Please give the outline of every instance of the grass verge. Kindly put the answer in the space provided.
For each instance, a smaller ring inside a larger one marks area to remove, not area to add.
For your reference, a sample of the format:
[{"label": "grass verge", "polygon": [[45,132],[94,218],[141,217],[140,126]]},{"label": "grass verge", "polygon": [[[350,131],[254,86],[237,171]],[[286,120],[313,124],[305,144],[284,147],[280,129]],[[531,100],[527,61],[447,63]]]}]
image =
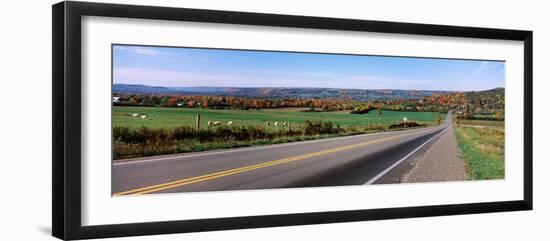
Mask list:
[{"label": "grass verge", "polygon": [[[303,136],[281,137],[270,139],[261,139],[249,141],[221,141],[201,142],[193,140],[178,141],[170,145],[162,145],[148,144],[146,145],[127,143],[114,140],[113,156],[113,160],[130,158],[151,156],[172,154],[207,151],[213,150],[255,146],[276,144],[312,140],[355,135],[367,133],[365,132],[358,132],[356,133],[350,133],[330,134]],[[368,133],[374,133],[375,131]]]},{"label": "grass verge", "polygon": [[456,127],[455,126],[454,132],[457,138],[458,144],[462,152],[463,157],[467,164],[469,177],[474,180],[503,179],[504,177],[504,127],[492,128]]},{"label": "grass verge", "polygon": [[[113,161],[119,161],[123,159],[142,157],[174,154],[206,151],[224,149],[257,146],[286,143],[304,141],[331,138],[373,133],[389,131],[384,129],[374,129],[370,130],[365,130],[350,132],[327,134],[306,135],[296,136],[282,136],[270,139],[259,139],[242,141],[232,140],[215,140],[204,142],[193,140],[181,140],[170,143],[165,143],[159,142],[153,143],[149,142],[145,143],[128,143],[115,139],[113,142]],[[401,131],[425,127],[414,127],[405,129],[394,129],[391,131]]]}]

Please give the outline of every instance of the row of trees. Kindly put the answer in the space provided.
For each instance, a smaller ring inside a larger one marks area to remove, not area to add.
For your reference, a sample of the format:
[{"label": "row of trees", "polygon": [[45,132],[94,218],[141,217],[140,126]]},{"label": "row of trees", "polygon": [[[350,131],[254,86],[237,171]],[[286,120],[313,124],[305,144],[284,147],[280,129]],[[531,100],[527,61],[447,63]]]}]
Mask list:
[{"label": "row of trees", "polygon": [[120,98],[113,104],[117,105],[138,106],[184,107],[220,108],[253,109],[274,108],[297,107],[303,107],[316,108],[322,111],[327,111],[350,110],[364,102],[354,101],[347,99],[280,99],[254,98],[227,96],[168,96],[146,95],[130,95],[124,94],[120,95],[114,94]]}]

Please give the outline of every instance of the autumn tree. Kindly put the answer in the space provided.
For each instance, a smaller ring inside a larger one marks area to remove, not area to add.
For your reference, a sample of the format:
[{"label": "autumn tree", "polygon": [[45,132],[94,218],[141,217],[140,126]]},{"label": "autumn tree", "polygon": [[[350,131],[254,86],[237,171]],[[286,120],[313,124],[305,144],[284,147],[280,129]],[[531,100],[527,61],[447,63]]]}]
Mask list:
[{"label": "autumn tree", "polygon": [[172,106],[170,107],[175,106],[176,106],[177,102],[177,98],[176,97],[172,97],[168,99],[166,105],[168,106]]}]

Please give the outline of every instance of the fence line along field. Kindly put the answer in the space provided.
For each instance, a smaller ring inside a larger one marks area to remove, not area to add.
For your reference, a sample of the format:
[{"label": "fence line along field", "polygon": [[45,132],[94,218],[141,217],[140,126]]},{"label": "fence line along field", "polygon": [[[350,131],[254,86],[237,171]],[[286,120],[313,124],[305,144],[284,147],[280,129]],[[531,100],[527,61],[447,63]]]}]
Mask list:
[{"label": "fence line along field", "polygon": [[366,114],[351,114],[343,112],[302,112],[294,108],[265,109],[251,110],[227,109],[183,108],[156,107],[147,107],[113,106],[113,126],[126,127],[130,129],[137,129],[143,127],[147,127],[153,129],[167,129],[185,126],[196,126],[196,115],[200,113],[200,125],[201,129],[208,128],[208,122],[220,121],[224,126],[230,122],[236,126],[249,126],[264,127],[269,130],[276,130],[281,127],[274,126],[275,122],[281,123],[286,122],[290,124],[291,128],[298,128],[307,121],[316,122],[331,122],[342,127],[359,127],[371,124],[379,124],[387,127],[387,126],[401,122],[403,117],[406,116],[408,120],[429,125],[435,124],[438,115],[445,120],[445,114],[434,112],[415,112],[393,111],[383,111],[380,115],[376,111],[372,111]]}]

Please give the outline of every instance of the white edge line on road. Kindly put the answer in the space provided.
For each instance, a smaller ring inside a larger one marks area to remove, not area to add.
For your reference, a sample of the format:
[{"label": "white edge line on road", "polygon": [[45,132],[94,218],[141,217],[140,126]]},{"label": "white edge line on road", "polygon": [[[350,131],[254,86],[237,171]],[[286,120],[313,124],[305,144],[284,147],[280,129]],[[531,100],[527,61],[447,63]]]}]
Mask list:
[{"label": "white edge line on road", "polygon": [[428,140],[408,154],[389,167],[384,170],[380,173],[366,182],[364,185],[370,185],[386,174],[388,172],[394,168],[408,158],[427,144],[434,139],[440,136],[447,131],[449,127],[446,127],[442,132],[434,136]]},{"label": "white edge line on road", "polygon": [[[419,129],[414,129],[398,131],[372,133],[356,135],[348,136],[344,137],[328,138],[316,140],[300,141],[289,143],[278,144],[262,146],[245,148],[241,148],[221,151],[215,151],[202,153],[192,154],[184,154],[172,156],[149,159],[130,161],[115,162],[111,164],[115,166],[124,165],[142,163],[174,159],[196,157],[201,156],[221,154],[236,152],[247,151],[252,150],[274,148],[283,147],[302,144],[307,144],[321,142],[330,141],[338,138],[339,140],[346,139],[356,138],[368,135],[369,136],[384,134],[390,134],[408,132],[418,130],[424,130],[424,127]],[[427,127],[434,129],[438,127]]]}]

